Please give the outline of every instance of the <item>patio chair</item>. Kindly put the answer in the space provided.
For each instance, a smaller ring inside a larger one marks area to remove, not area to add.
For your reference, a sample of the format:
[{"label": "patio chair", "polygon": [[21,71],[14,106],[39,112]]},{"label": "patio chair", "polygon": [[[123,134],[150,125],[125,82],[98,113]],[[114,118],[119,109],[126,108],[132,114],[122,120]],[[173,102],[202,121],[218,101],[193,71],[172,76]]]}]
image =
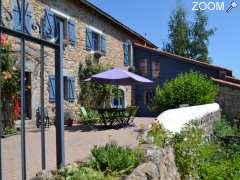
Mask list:
[{"label": "patio chair", "polygon": [[[40,107],[38,107],[36,111],[36,124],[37,128],[39,128],[41,124],[41,114]],[[49,128],[50,124],[50,122],[47,108],[45,108],[44,111],[45,111],[44,118],[44,126],[48,128]]]},{"label": "patio chair", "polygon": [[83,119],[83,123],[84,123],[93,130],[94,130],[93,126],[90,124],[98,122],[100,119],[101,118],[95,117],[94,117],[86,111],[85,107],[80,107],[81,115],[81,116]]}]

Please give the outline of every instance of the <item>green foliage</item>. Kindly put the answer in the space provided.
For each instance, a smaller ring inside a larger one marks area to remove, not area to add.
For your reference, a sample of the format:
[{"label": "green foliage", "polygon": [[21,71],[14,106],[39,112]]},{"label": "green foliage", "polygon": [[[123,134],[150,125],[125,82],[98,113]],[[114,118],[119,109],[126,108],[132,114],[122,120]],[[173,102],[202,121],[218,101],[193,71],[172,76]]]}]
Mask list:
[{"label": "green foliage", "polygon": [[[180,134],[176,135],[174,139],[174,146],[176,157],[176,163],[182,179],[187,179],[192,176],[195,179],[210,179],[208,180],[217,179],[221,180],[230,179],[238,179],[240,174],[240,159],[239,144],[235,144],[224,146],[222,146],[220,142],[216,141],[216,142],[207,143],[203,141],[203,135],[202,131],[193,124],[191,123],[184,127]],[[222,126],[217,126],[218,131],[227,127],[229,129],[230,129],[229,125],[225,122],[221,121]],[[228,130],[228,132],[233,133],[233,130]],[[228,133],[225,134],[228,135]]]},{"label": "green foliage", "polygon": [[[100,106],[104,106],[106,101],[108,101],[110,97],[111,87],[110,85],[101,84],[88,82],[79,82],[81,83],[81,87],[80,100],[81,105],[90,108],[95,109]],[[99,63],[98,60],[89,58],[91,59],[86,59],[86,61],[85,65],[81,64],[80,63],[79,70],[79,76],[81,81],[88,79],[91,76],[106,70],[110,68],[108,67],[110,66]]]},{"label": "green foliage", "polygon": [[160,112],[164,111],[168,109],[177,108],[182,104],[189,104],[190,106],[197,105],[205,104],[209,103],[213,103],[217,94],[217,87],[208,77],[197,72],[192,71],[188,73],[179,74],[176,79],[170,80],[169,82],[165,83],[163,89],[160,89],[158,86],[155,91],[155,95],[151,104],[150,109],[156,112]]},{"label": "green foliage", "polygon": [[189,23],[187,20],[186,10],[182,7],[184,6],[179,5],[172,15],[170,16],[169,27],[169,42],[165,45],[164,50],[172,53],[204,62],[209,63],[211,62],[211,58],[208,55],[208,50],[209,38],[214,35],[214,33],[216,29],[210,28],[212,29],[207,29],[208,23],[208,18],[206,14],[205,15],[203,11],[196,11],[195,17],[195,21],[193,23]]},{"label": "green foliage", "polygon": [[212,58],[208,57],[208,48],[209,38],[214,35],[215,29],[206,29],[206,28],[208,25],[208,18],[206,14],[203,11],[199,10],[200,11],[196,11],[196,15],[195,21],[192,26],[191,31],[191,36],[190,53],[190,57],[197,60],[208,63],[210,63],[211,59]]},{"label": "green foliage", "polygon": [[164,145],[169,143],[171,135],[170,132],[167,131],[162,125],[157,123],[153,123],[151,128],[149,132],[148,131],[148,136],[153,137],[154,144],[159,145],[157,146],[163,147]]},{"label": "green foliage", "polygon": [[104,176],[103,172],[97,171],[89,167],[81,167],[74,165],[73,165],[66,168],[62,169],[58,171],[57,172],[52,179],[56,179],[63,180],[67,179],[68,180],[79,180],[77,179],[86,180],[115,180],[119,179],[117,177],[109,176]]},{"label": "green foliage", "polygon": [[201,146],[203,146],[203,141],[202,143],[203,137],[203,132],[193,123],[189,123],[182,129],[181,133],[176,135],[174,138],[174,146],[176,158],[176,162],[177,166],[182,178],[184,179],[190,176],[196,176],[197,172],[197,167],[199,163],[200,159]]},{"label": "green foliage", "polygon": [[224,120],[216,121],[215,122],[213,126],[214,130],[214,132],[215,136],[219,137],[232,136],[236,135],[236,130],[234,130],[232,126],[231,127],[230,123],[223,119]]},{"label": "green foliage", "polygon": [[184,8],[180,5],[174,12],[172,16],[170,16],[169,27],[169,41],[166,45],[164,49],[165,50],[172,53],[186,57],[190,56],[189,55],[189,47],[190,41],[189,36],[190,32],[189,25],[186,18],[186,12]]},{"label": "green foliage", "polygon": [[17,129],[15,128],[6,127],[4,130],[4,134],[7,135],[12,135],[17,133]]},{"label": "green foliage", "polygon": [[17,64],[17,57],[14,56],[12,52],[12,47],[10,43],[6,43],[3,47],[2,52],[3,50],[2,63],[2,71],[0,74],[0,80],[2,91],[3,92],[4,92],[3,96],[9,96],[11,97],[18,94],[19,92],[20,86],[19,88],[20,77],[19,68]]},{"label": "green foliage", "polygon": [[129,172],[135,167],[139,164],[142,159],[142,154],[140,150],[133,150],[127,147],[126,148],[119,146],[113,142],[102,147],[94,147],[92,151],[91,152],[92,156],[92,160],[90,162],[90,166],[95,169],[104,172],[104,174],[114,174],[121,175],[125,174]]}]

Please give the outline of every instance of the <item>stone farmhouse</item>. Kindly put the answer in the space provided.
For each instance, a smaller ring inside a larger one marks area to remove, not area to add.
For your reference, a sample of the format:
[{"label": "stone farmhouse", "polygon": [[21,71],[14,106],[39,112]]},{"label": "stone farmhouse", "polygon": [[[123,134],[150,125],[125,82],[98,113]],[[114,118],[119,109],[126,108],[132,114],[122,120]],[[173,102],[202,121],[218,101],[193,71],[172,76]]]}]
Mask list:
[{"label": "stone farmhouse", "polygon": [[[106,13],[86,0],[28,0],[29,4],[27,11],[26,22],[29,33],[35,34],[31,26],[31,21],[43,19],[44,25],[43,31],[48,33],[47,39],[51,40],[57,32],[53,30],[49,33],[48,31],[56,26],[58,22],[64,23],[64,39],[65,43],[64,64],[64,81],[68,90],[65,99],[65,109],[78,112],[80,107],[78,99],[80,92],[81,80],[78,76],[79,72],[79,64],[84,63],[89,56],[97,56],[100,62],[107,64],[113,67],[118,67],[124,69],[135,67],[136,73],[154,80],[154,84],[150,86],[124,86],[119,88],[123,91],[123,95],[119,101],[112,97],[111,106],[115,108],[117,102],[121,106],[135,105],[139,106],[139,116],[152,116],[153,114],[148,109],[148,104],[153,93],[153,89],[159,84],[162,86],[164,82],[175,77],[180,73],[195,70],[202,72],[213,78],[222,87],[220,92],[219,101],[226,111],[235,116],[239,111],[240,80],[233,78],[231,70],[224,68],[198,62],[194,60],[163,52],[158,50],[158,47],[144,37],[120,22],[110,15]],[[40,74],[39,49],[41,48],[34,44],[28,42],[26,50],[27,54],[26,67],[25,71],[27,88],[26,93],[26,114],[29,119],[35,119],[35,113],[40,103]],[[47,108],[54,112],[55,92],[54,61],[54,53],[49,49],[45,49],[45,103]],[[3,4],[13,15],[13,24],[9,24],[16,30],[19,30],[20,26],[19,13],[16,0],[3,0]],[[17,49],[18,40],[15,40]],[[237,96],[238,102],[236,101]]]}]

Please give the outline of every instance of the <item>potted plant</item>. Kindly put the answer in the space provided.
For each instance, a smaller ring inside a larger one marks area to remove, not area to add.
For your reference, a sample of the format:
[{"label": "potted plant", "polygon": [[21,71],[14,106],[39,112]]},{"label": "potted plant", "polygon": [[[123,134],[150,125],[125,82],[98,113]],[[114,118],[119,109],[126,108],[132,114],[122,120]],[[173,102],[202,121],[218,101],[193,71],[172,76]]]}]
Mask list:
[{"label": "potted plant", "polygon": [[71,127],[73,124],[74,118],[74,114],[71,112],[65,112],[64,115],[64,124],[67,126]]}]

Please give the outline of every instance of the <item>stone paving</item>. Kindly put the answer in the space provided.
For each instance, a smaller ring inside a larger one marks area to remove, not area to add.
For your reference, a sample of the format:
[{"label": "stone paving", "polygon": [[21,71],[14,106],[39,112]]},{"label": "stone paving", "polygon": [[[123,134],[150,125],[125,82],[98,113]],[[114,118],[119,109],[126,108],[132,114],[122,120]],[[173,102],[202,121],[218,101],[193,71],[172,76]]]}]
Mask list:
[{"label": "stone paving", "polygon": [[[137,137],[138,133],[137,130],[145,126],[147,128],[150,123],[155,119],[153,118],[135,118],[135,127],[130,127],[118,129],[98,130],[94,131],[80,125],[76,125],[70,128],[66,127],[65,130],[65,152],[66,164],[71,163],[75,161],[86,159],[90,154],[90,150],[96,145],[102,145],[110,141],[116,141],[119,145],[137,146]],[[2,153],[3,175],[3,180],[17,180],[21,179],[21,156],[20,139],[20,135],[16,135],[2,139]],[[40,134],[40,130],[33,127],[27,129],[26,137],[27,167],[27,175],[28,179],[34,177],[36,173],[41,170],[41,157]],[[47,170],[54,169],[56,168],[56,152],[55,143],[56,139],[55,134],[55,126],[46,129],[46,160]]]}]

